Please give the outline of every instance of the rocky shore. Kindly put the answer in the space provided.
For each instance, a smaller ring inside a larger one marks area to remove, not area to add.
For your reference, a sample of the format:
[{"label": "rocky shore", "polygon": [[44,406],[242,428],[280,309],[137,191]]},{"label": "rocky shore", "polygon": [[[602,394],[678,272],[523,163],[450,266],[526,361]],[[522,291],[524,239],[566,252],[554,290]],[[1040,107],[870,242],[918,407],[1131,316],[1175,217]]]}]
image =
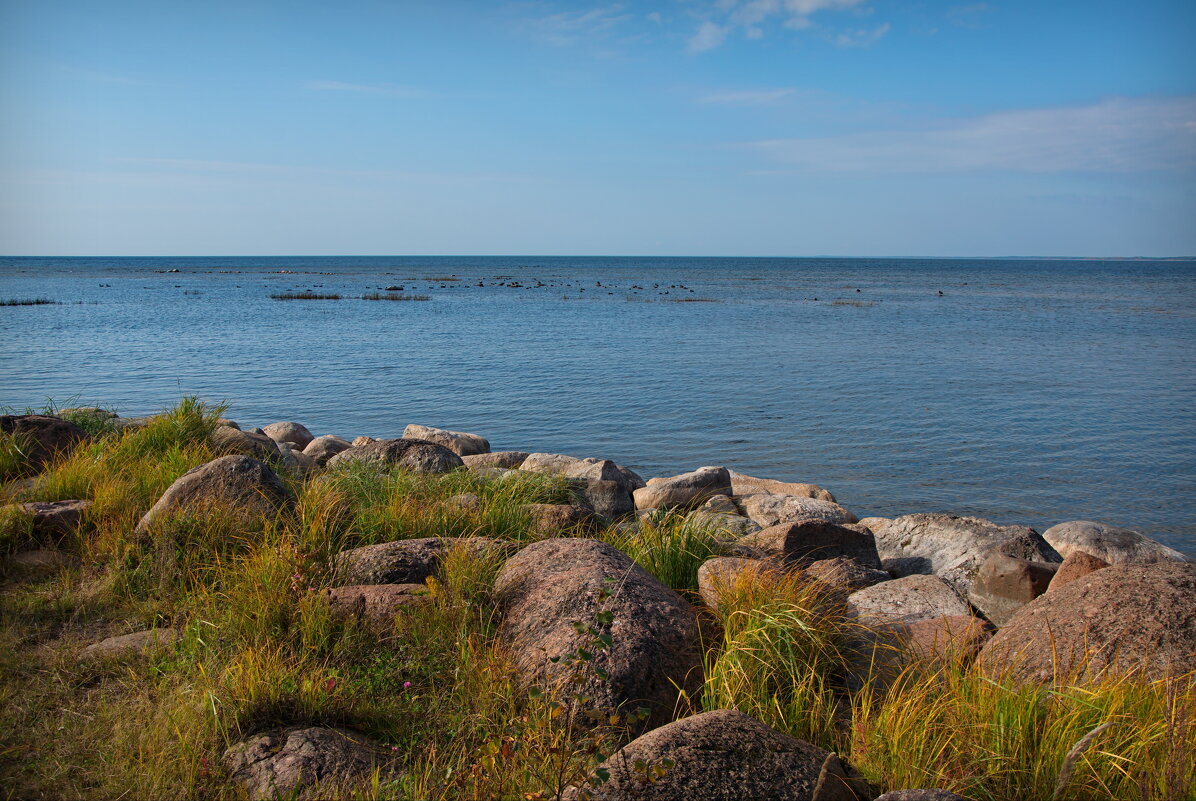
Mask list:
[{"label": "rocky shore", "polygon": [[[741,799],[940,801],[966,798],[945,788],[894,786],[854,763],[855,752],[837,753],[777,729],[785,716],[765,722],[741,708],[712,708],[713,682],[747,597],[763,588],[810,594],[819,610],[834,609],[841,656],[828,680],[829,726],[850,729],[858,697],[879,698],[917,663],[932,672],[945,666],[1012,687],[1100,684],[1121,677],[1166,684],[1192,705],[1196,652],[1196,566],[1190,558],[1137,532],[1090,521],[1064,521],[1044,531],[944,513],[858,518],[821,486],[749,476],[715,465],[648,479],[607,459],[525,451],[494,451],[484,436],[412,424],[396,439],[321,437],[291,420],[245,430],[232,420],[212,420],[203,445],[214,458],[190,466],[131,521],[129,537],[155,541],[178,522],[221,511],[260,528],[262,520],[303,527],[320,513],[319,492],[336,492],[344,476],[462,476],[469,488],[435,500],[436,520],[473,521],[435,536],[396,536],[327,554],[327,573],[296,604],[323,604],[333,619],[383,637],[440,602],[449,564],[489,560],[496,568],[486,590],[495,641],[521,686],[552,701],[570,721],[570,737],[607,737],[579,775],[529,798],[610,799]],[[150,427],[155,418],[121,418],[96,408],[0,418],[0,432],[19,444],[23,462],[3,487],[11,575],[71,569],[87,556],[86,541],[105,498],[56,496],[68,482],[55,478],[65,460]],[[316,797],[371,776],[383,783],[409,773],[410,756],[350,725],[314,725],[299,715],[230,740],[210,765],[229,792],[257,799]],[[180,611],[169,623],[86,643],[74,656],[82,664],[109,663],[182,648],[192,622]],[[662,529],[702,538],[706,551],[676,550],[697,567],[694,587],[672,585],[643,553],[659,555],[674,545],[631,551],[618,546]],[[551,502],[517,502],[520,535],[497,537],[479,522],[505,490],[543,479],[555,494]],[[1058,797],[1067,799],[1074,767],[1104,730],[1076,740],[1056,777]],[[804,622],[773,623],[772,635],[799,636]]]}]

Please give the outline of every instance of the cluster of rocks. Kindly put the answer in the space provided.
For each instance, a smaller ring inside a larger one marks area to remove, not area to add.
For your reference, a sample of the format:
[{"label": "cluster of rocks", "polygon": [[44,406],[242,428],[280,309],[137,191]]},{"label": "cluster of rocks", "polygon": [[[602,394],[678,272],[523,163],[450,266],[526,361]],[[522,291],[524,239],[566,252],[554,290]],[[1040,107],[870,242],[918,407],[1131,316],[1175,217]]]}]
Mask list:
[{"label": "cluster of rocks", "polygon": [[[1024,681],[1047,681],[1058,675],[1093,675],[1107,671],[1143,671],[1156,678],[1196,671],[1196,563],[1137,532],[1077,520],[1043,531],[943,513],[859,520],[822,487],[746,476],[716,465],[648,481],[610,460],[514,451],[494,452],[480,435],[410,425],[399,439],[316,437],[298,423],[282,422],[245,432],[229,422],[212,438],[224,455],[181,476],[140,520],[141,532],[172,514],[218,502],[269,515],[295,502],[275,467],[306,473],[364,461],[429,474],[465,469],[490,482],[531,472],[564,477],[575,503],[528,508],[544,539],[525,545],[481,537],[401,540],[344,551],[335,558],[335,586],[323,591],[334,614],[387,632],[402,609],[428,601],[428,585],[454,547],[489,553],[504,560],[495,583],[500,637],[522,678],[604,714],[641,707],[632,741],[600,767],[605,780],[585,789],[594,798],[704,798],[871,799],[867,786],[834,755],[784,735],[734,710],[719,710],[674,721],[680,694],[697,695],[703,677],[700,610],[614,547],[585,535],[604,523],[649,526],[663,510],[685,515],[690,523],[718,532],[727,555],[709,560],[699,571],[699,593],[706,606],[718,610],[728,586],[769,573],[798,573],[825,585],[857,621],[926,658],[975,658],[984,672]],[[341,781],[385,764],[384,750],[351,732],[319,727],[291,727],[258,734],[229,748],[224,763],[253,799],[292,794],[309,784]],[[174,632],[143,632],[90,646],[83,658],[96,659],[169,644]],[[569,656],[592,646],[597,636],[609,645],[591,653],[592,669],[579,674]],[[958,799],[938,790],[905,790],[884,799]],[[480,499],[458,495],[454,503],[468,509]],[[666,765],[667,769],[648,777],[639,766]]]}]

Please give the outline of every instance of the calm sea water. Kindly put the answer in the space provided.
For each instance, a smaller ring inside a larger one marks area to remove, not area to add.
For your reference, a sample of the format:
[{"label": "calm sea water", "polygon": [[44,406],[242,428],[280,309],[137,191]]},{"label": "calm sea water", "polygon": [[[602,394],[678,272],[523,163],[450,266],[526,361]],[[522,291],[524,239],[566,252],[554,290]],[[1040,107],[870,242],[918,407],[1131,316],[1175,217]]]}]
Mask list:
[{"label": "calm sea water", "polygon": [[[151,413],[190,393],[231,403],[230,416],[247,426],[294,418],[319,434],[397,436],[409,422],[482,433],[496,449],[539,450],[611,458],[651,477],[718,463],[752,474],[823,484],[859,516],[945,510],[1040,528],[1070,519],[1092,519],[1141,529],[1174,547],[1196,554],[1196,261],[1114,261],[357,257],[351,258],[0,259],[0,297],[48,297],[63,305],[0,308],[0,404],[21,409],[47,402],[105,405],[127,415]],[[359,296],[391,286],[431,297],[427,302],[371,302]],[[342,300],[277,301],[270,294],[300,290],[341,294]]]}]

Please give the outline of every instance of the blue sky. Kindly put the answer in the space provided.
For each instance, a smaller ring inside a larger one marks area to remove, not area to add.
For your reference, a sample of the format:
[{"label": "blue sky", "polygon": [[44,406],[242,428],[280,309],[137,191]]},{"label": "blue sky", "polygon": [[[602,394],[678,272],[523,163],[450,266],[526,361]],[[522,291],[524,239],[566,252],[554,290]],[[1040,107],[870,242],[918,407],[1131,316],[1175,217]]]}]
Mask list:
[{"label": "blue sky", "polygon": [[1194,255],[1196,250],[1196,6],[1191,0],[1124,2],[899,2],[888,0],[662,0],[658,2],[231,2],[0,0],[0,253],[12,255],[565,254],[848,256]]}]

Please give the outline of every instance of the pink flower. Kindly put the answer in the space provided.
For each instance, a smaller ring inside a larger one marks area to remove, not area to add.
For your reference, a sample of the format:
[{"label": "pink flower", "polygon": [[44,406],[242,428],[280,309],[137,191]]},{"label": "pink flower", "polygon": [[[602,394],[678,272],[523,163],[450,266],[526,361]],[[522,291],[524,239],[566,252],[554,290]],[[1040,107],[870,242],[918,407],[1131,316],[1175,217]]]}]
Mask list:
[{"label": "pink flower", "polygon": [[403,686],[403,689],[409,689],[412,685],[413,684],[409,681],[405,681],[402,686]]}]

